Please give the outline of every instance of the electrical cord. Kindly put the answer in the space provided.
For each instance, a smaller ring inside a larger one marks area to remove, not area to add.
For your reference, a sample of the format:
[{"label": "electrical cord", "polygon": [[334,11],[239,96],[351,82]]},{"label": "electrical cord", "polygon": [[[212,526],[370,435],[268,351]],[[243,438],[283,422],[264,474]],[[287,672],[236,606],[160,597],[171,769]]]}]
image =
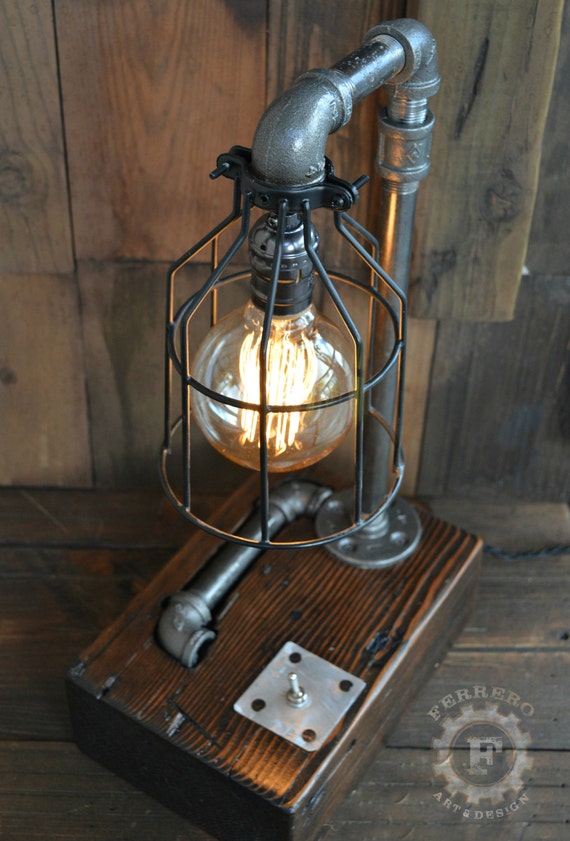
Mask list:
[{"label": "electrical cord", "polygon": [[484,552],[507,562],[515,562],[523,560],[528,560],[537,559],[545,557],[552,557],[561,555],[570,554],[570,545],[560,544],[549,547],[543,547],[535,550],[523,551],[510,551],[500,547],[494,546],[488,543],[484,543]]}]

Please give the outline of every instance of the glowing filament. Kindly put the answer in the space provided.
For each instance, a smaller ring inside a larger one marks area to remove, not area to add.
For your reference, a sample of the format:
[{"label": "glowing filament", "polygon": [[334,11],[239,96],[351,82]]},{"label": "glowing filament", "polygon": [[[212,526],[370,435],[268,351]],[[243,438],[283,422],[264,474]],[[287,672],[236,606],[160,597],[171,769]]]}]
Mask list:
[{"label": "glowing filament", "polygon": [[[318,365],[314,346],[304,334],[292,341],[288,334],[275,329],[270,335],[267,351],[266,399],[267,405],[280,406],[292,406],[310,402],[317,378]],[[303,429],[303,416],[307,413],[297,411],[269,412],[266,422],[266,435],[267,443],[273,455],[278,455],[291,447],[300,448],[295,436]],[[239,368],[245,402],[260,404],[260,355],[261,335],[251,332],[246,336],[240,351]],[[240,413],[241,443],[259,443],[259,411],[241,409]]]}]

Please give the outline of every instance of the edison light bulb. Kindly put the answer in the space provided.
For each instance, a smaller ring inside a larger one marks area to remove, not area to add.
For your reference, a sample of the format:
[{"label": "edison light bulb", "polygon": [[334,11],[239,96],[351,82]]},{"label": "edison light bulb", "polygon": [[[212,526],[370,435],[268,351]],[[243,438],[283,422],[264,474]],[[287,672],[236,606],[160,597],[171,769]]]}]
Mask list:
[{"label": "edison light bulb", "polygon": [[[265,420],[269,471],[281,471],[304,467],[321,459],[337,446],[349,430],[353,419],[354,400],[350,398],[338,404],[311,409],[302,407],[352,392],[354,388],[354,351],[350,342],[335,325],[326,319],[311,304],[294,315],[273,316],[267,350],[266,401],[269,406],[285,410],[269,412]],[[259,361],[264,311],[251,302],[246,307],[225,317],[207,335],[197,352],[193,367],[193,379],[223,396],[256,405],[260,403],[260,384]],[[228,405],[193,389],[192,406],[196,420],[207,440],[223,455],[244,466],[259,469],[260,411]]]}]

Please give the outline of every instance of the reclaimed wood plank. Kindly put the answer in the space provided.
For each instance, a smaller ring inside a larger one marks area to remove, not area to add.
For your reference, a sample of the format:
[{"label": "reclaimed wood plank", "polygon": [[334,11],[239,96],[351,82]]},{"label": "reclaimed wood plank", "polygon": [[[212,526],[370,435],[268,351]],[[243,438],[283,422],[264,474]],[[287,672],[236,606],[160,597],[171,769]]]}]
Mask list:
[{"label": "reclaimed wood plank", "polygon": [[531,276],[523,278],[514,319],[509,324],[442,322],[438,330],[418,487],[419,495],[504,498],[519,498],[529,500],[566,500],[570,491],[568,434],[569,412],[567,377],[569,290],[565,280]]},{"label": "reclaimed wood plank", "polygon": [[0,252],[0,272],[65,273],[73,270],[73,259],[56,50],[52,4],[48,2],[21,3],[16,0],[6,0],[0,7],[0,67],[0,96],[2,103],[0,118],[0,238],[3,247]]},{"label": "reclaimed wood plank", "polygon": [[165,271],[163,266],[150,263],[108,263],[89,261],[78,264],[78,275],[82,306],[82,323],[84,334],[95,484],[100,487],[140,486],[159,492],[158,456],[163,430]]},{"label": "reclaimed wood plank", "polygon": [[[194,528],[178,514],[162,494],[145,491],[115,491],[24,488],[0,490],[0,545],[19,546],[44,546],[84,548],[127,548],[162,547],[174,550],[184,543]],[[209,496],[205,504],[216,506],[216,498]]]},{"label": "reclaimed wood plank", "polygon": [[566,218],[568,197],[570,190],[570,150],[567,140],[570,94],[570,6],[566,3],[564,7],[556,71],[543,140],[538,190],[535,204],[526,262],[531,272],[549,275],[562,275],[569,276],[570,272]]},{"label": "reclaimed wood plank", "polygon": [[[433,768],[434,755],[432,751],[384,748],[340,811],[338,820],[333,822],[328,838],[343,837],[346,831],[353,837],[372,839],[397,838],[445,838],[464,839],[476,837],[472,832],[483,832],[486,839],[496,837],[498,823],[503,829],[521,823],[526,827],[531,823],[537,827],[554,824],[561,830],[564,825],[564,815],[570,802],[564,783],[570,769],[570,759],[567,753],[532,751],[529,756],[532,767],[527,776],[528,782],[524,792],[528,800],[520,801],[517,808],[501,818],[494,813],[492,819],[485,815],[486,808],[492,808],[489,802],[481,803],[482,815],[475,817],[476,805],[468,804],[462,795],[453,796],[452,805],[445,806],[446,790]],[[501,800],[500,804],[516,802],[516,797],[512,795]],[[469,809],[469,818],[464,815],[464,807]],[[440,792],[443,796],[440,801],[435,798]],[[413,832],[409,825],[413,822],[416,826]]]},{"label": "reclaimed wood plank", "polygon": [[[495,825],[485,828],[477,824],[441,824],[437,822],[425,823],[409,823],[395,824],[389,819],[385,822],[365,825],[359,824],[351,828],[354,833],[353,837],[359,841],[482,841],[495,841],[498,837],[502,841],[564,841],[567,828],[563,819],[552,824],[545,822],[534,822],[521,816],[521,822],[508,823],[500,828]],[[330,835],[331,841],[336,836]],[[324,836],[328,841],[329,836]]]},{"label": "reclaimed wood plank", "polygon": [[65,696],[64,675],[81,650],[117,616],[128,602],[142,590],[148,580],[160,570],[171,554],[168,549],[126,550],[119,552],[110,550],[4,549],[0,551],[0,610],[2,617],[2,655],[0,659],[0,738],[71,739],[71,732]]},{"label": "reclaimed wood plank", "polygon": [[536,649],[567,650],[570,636],[570,592],[568,585],[570,574],[570,551],[565,558],[548,558],[517,562],[515,566],[500,560],[484,558],[484,571],[480,580],[476,605],[455,648],[479,651],[483,647],[504,650],[532,650]]},{"label": "reclaimed wood plank", "polygon": [[235,144],[250,145],[254,128],[264,106],[266,3],[262,0],[240,0],[231,4],[220,0],[171,0],[159,3],[140,3],[129,0],[111,4],[92,3],[88,0],[55,0],[76,250],[79,258],[174,259],[228,213],[232,187],[222,178],[213,187],[207,176],[215,166],[216,156]]},{"label": "reclaimed wood plank", "polygon": [[74,276],[12,275],[3,275],[0,284],[0,415],[2,419],[2,445],[0,449],[0,483],[7,484],[87,486],[92,482],[81,335],[79,324],[79,301]]},{"label": "reclaimed wood plank", "polygon": [[[176,549],[187,540],[194,528],[175,511],[162,493],[132,490],[110,491],[92,489],[0,488],[0,544],[31,546],[47,545],[85,547],[132,548],[153,546]],[[570,543],[570,511],[567,505],[559,503],[531,503],[483,499],[467,500],[445,497],[427,497],[423,500],[436,516],[482,537],[485,541],[512,551],[531,551],[545,546]],[[203,500],[212,510],[219,505],[223,495],[203,493]]]},{"label": "reclaimed wood plank", "polygon": [[547,503],[535,502],[529,503],[513,500],[502,499],[496,500],[489,498],[470,500],[446,497],[423,498],[429,508],[437,516],[476,534],[492,545],[514,552],[538,550],[546,546],[563,545],[570,545],[570,508],[564,503]]},{"label": "reclaimed wood plank", "polygon": [[416,222],[416,244],[411,273],[412,314],[421,317],[496,321],[512,319],[524,261],[537,186],[542,140],[555,67],[563,0],[545,3],[526,0],[514,4],[508,0],[474,0],[441,4],[425,0],[411,0],[407,5],[407,13],[428,25],[440,45],[442,87],[432,107],[437,116],[430,175],[419,195]]},{"label": "reclaimed wood plank", "polygon": [[[516,649],[537,647],[562,649],[567,646],[570,609],[568,583],[570,553],[564,556],[541,556],[512,562],[489,556],[484,557],[477,601],[472,615],[456,645],[460,648],[487,646]],[[481,536],[487,543],[513,553],[539,551],[551,546],[570,546],[570,510],[566,504],[495,502],[488,500],[473,502],[448,498],[428,500],[429,507],[436,515]]]},{"label": "reclaimed wood plank", "polygon": [[[54,838],[96,841],[154,841],[158,837],[171,837],[181,841],[201,841],[211,837],[81,754],[73,745],[62,743],[0,743],[0,767],[3,783],[0,805],[6,841]],[[564,836],[569,794],[563,782],[568,779],[570,758],[565,752],[532,752],[533,767],[527,791],[529,802],[501,821],[465,820],[449,809],[445,809],[433,796],[439,789],[433,777],[431,751],[384,748],[325,829],[327,839],[343,838],[347,841],[392,841],[399,839],[434,841],[452,837],[458,841],[472,841],[476,838],[540,839],[561,841]],[[497,836],[498,830],[510,834]]]},{"label": "reclaimed wood plank", "polygon": [[[137,493],[43,491],[23,492],[8,490],[0,492],[0,519],[2,534],[25,544],[0,550],[0,615],[4,616],[5,640],[0,666],[1,706],[11,712],[4,720],[12,736],[17,733],[28,738],[68,738],[70,730],[63,698],[63,674],[80,650],[126,607],[131,598],[162,568],[176,545],[181,545],[194,530],[163,499]],[[568,558],[526,561],[514,566],[486,558],[480,581],[479,598],[465,630],[456,643],[457,669],[445,659],[445,680],[451,688],[463,681],[465,657],[473,670],[481,657],[495,657],[495,673],[503,669],[503,680],[516,691],[521,672],[530,687],[543,680],[551,655],[561,656],[568,651],[568,619],[567,592]],[[542,542],[553,526],[560,528],[560,506],[552,506],[557,515],[551,518],[544,506],[531,506],[523,506],[524,517],[510,515],[513,532],[524,519]],[[554,719],[564,703],[563,686],[544,699],[544,718]],[[507,509],[504,524],[500,512],[486,515],[493,528],[504,530],[509,522]],[[429,700],[437,701],[440,684],[429,690]],[[549,734],[554,737],[557,725],[551,721]],[[528,651],[539,647],[534,661]],[[463,517],[456,518],[459,525],[470,522]],[[557,538],[564,539],[567,532],[560,531]]]},{"label": "reclaimed wood plank", "polygon": [[[10,738],[70,739],[71,733],[64,695],[63,676],[78,654],[112,621],[170,559],[170,549],[122,550],[17,549],[0,550],[0,614],[4,616],[0,673],[0,737]],[[555,570],[556,561],[550,561],[546,570],[538,571],[534,577],[522,573],[516,582],[483,573],[475,609],[453,650],[464,659],[469,658],[472,670],[478,667],[481,651],[492,652],[504,684],[518,686],[520,671],[528,668],[529,660],[518,660],[513,654],[535,652],[528,678],[530,688],[541,682],[551,660],[568,651],[568,563]],[[555,735],[557,726],[553,721],[564,702],[563,684],[544,700],[543,716],[552,720],[548,727],[549,737]],[[465,679],[463,666],[456,670],[448,658],[444,661],[446,686],[453,689]],[[427,694],[435,702],[445,691],[437,681]],[[485,678],[484,664],[480,672]]]},{"label": "reclaimed wood plank", "polygon": [[[462,626],[472,599],[478,570],[479,544],[475,538],[426,517],[423,542],[407,566],[381,573],[340,565],[321,550],[309,552],[305,563],[314,570],[310,579],[297,576],[298,552],[270,552],[239,583],[239,598],[233,597],[224,609],[217,640],[191,675],[177,667],[153,642],[158,603],[187,577],[189,558],[195,566],[205,557],[194,544],[188,544],[122,617],[89,648],[68,674],[68,687],[76,740],[85,751],[199,823],[216,827],[222,838],[235,838],[228,824],[261,839],[270,826],[278,838],[311,838],[349,786],[355,769],[368,759],[435,659],[440,656]],[[227,686],[228,664],[235,664],[231,690],[239,695],[269,655],[293,634],[295,641],[365,680],[368,687],[352,717],[347,717],[325,751],[310,755],[264,731],[235,715]],[[138,772],[154,762],[172,768],[171,782],[183,775],[209,806],[207,815],[188,794],[188,786],[166,785],[164,775]],[[395,642],[372,652],[369,643],[380,627]],[[232,808],[215,809],[219,796],[229,789],[236,795]],[[352,772],[337,773],[348,749]],[[173,699],[179,712],[174,730],[171,720]],[[96,734],[107,733],[107,741]]]},{"label": "reclaimed wood plank", "polygon": [[[158,462],[164,422],[164,375],[166,295],[166,266],[154,263],[122,261],[114,262],[81,261],[78,268],[81,298],[95,483],[99,487],[143,487],[160,492]],[[230,482],[243,478],[243,472],[222,457],[197,436],[193,454],[193,472],[199,479],[199,494],[226,492]],[[191,295],[205,281],[209,272],[199,265],[189,270],[180,286],[182,295]],[[230,288],[219,308],[233,309],[239,293]],[[207,312],[202,312],[198,320],[197,332],[206,322]]]},{"label": "reclaimed wood plank", "polygon": [[[490,695],[492,687],[499,687],[516,694],[521,699],[519,705],[526,701],[534,710],[532,716],[524,720],[524,730],[528,732],[534,749],[570,750],[570,727],[564,713],[568,705],[568,676],[570,672],[570,651],[566,640],[565,650],[499,651],[482,647],[479,651],[452,649],[435,670],[408,712],[406,718],[389,738],[388,744],[392,746],[430,748],[433,738],[440,736],[440,725],[428,714],[436,705],[444,712],[443,698],[450,695],[455,698],[455,711],[460,712],[455,690],[472,689],[474,685],[486,686]],[[509,707],[504,704],[504,712],[509,712]]]},{"label": "reclaimed wood plank", "polygon": [[[372,841],[400,839],[472,841],[502,837],[511,841],[557,841],[564,837],[568,812],[568,753],[564,751],[567,726],[560,717],[565,705],[568,659],[563,651],[506,652],[488,647],[497,626],[497,610],[488,611],[496,626],[475,632],[486,651],[453,651],[444,661],[396,735],[414,747],[384,748],[327,827],[328,837]],[[3,784],[0,796],[1,835],[9,841],[39,838],[100,839],[129,841],[167,835],[190,841],[205,841],[209,837],[87,759],[70,744],[27,741],[21,739],[67,739],[67,715],[61,692],[62,657],[82,636],[91,639],[94,628],[107,624],[109,612],[122,609],[122,604],[163,559],[152,552],[49,550],[2,550],[0,572],[6,582],[0,588],[3,636],[10,644],[19,639],[20,650],[0,679],[8,700],[0,699],[1,720],[17,722],[20,713],[22,727],[14,732],[18,742],[0,743],[0,774]],[[533,766],[528,781],[529,803],[499,825],[466,822],[433,798],[440,781],[433,776],[431,742],[439,727],[426,714],[445,695],[476,680],[518,691],[537,708],[528,722]],[[510,567],[493,560],[484,564],[482,596],[497,597],[497,584],[508,589]],[[86,514],[89,499],[118,498],[109,521],[95,504],[93,516],[103,529],[116,528],[122,540],[126,530],[118,521],[119,501],[129,494],[105,494],[79,493]],[[536,506],[535,528],[541,540],[554,527],[563,538],[565,521],[559,505],[551,518],[544,506]],[[547,592],[554,594],[558,582],[561,589],[567,572],[565,559],[557,580],[554,559],[543,569]],[[515,603],[522,597],[532,565],[523,562],[521,575],[513,576],[511,595]],[[53,516],[50,499],[61,498],[59,515],[64,516],[64,491],[40,491],[43,507]],[[505,531],[500,512],[487,512],[491,537]],[[72,531],[82,531],[80,506],[72,509],[67,521]],[[523,520],[532,521],[532,505],[517,514],[511,508],[513,530]],[[522,609],[510,625],[513,638],[526,627]],[[523,690],[540,687],[538,698]],[[556,750],[542,751],[544,744],[555,744]],[[0,497],[12,498],[14,491],[4,491]],[[26,703],[16,697],[26,691]],[[524,526],[530,536],[533,526]]]},{"label": "reclaimed wood plank", "polygon": [[89,839],[93,841],[150,841],[160,837],[170,837],[185,841],[205,841],[210,837],[173,814],[143,794],[81,755],[74,745],[59,743],[45,743],[36,751],[37,744],[20,743],[0,743],[0,768],[11,781],[10,788],[3,785],[0,796],[1,836],[8,841],[23,839]]}]

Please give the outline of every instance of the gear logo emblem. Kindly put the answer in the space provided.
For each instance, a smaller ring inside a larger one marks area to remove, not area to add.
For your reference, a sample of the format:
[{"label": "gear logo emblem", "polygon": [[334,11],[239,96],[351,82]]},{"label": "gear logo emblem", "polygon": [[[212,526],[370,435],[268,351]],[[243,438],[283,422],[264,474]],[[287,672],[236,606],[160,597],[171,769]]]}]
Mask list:
[{"label": "gear logo emblem", "polygon": [[433,738],[432,743],[435,753],[433,768],[435,775],[442,778],[451,798],[461,793],[469,804],[479,805],[483,800],[495,804],[500,803],[512,792],[515,796],[525,787],[524,773],[530,769],[531,761],[525,749],[530,745],[529,735],[520,729],[520,720],[512,710],[507,714],[500,713],[498,705],[486,703],[483,709],[475,709],[474,704],[464,704],[458,716],[447,715],[441,722],[442,731],[439,737]]}]

